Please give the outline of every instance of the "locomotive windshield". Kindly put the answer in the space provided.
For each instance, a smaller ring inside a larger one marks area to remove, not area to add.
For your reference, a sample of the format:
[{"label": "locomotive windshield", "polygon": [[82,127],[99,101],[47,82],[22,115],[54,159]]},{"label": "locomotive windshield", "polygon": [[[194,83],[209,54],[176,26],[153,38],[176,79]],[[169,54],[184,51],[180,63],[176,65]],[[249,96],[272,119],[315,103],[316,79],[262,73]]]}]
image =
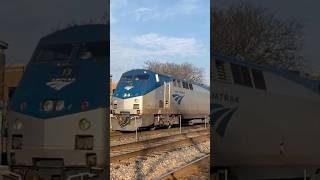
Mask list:
[{"label": "locomotive windshield", "polygon": [[57,44],[53,45],[48,45],[40,47],[36,50],[33,60],[33,62],[52,61],[62,61],[67,60],[70,58],[72,50],[73,50],[73,45],[71,44]]},{"label": "locomotive windshield", "polygon": [[133,77],[134,76],[129,75],[127,76],[123,76],[122,79],[124,81],[132,81]]},{"label": "locomotive windshield", "polygon": [[88,43],[85,43],[81,45],[65,44],[44,45],[38,48],[36,51],[32,61],[36,62],[61,61],[70,60],[72,52],[78,47],[80,46],[79,52],[77,56],[77,58],[82,60],[93,59],[101,59],[105,60],[108,56],[108,46],[107,42],[92,42]]},{"label": "locomotive windshield", "polygon": [[149,79],[149,75],[143,74],[141,75],[137,75],[133,76],[131,75],[127,75],[122,77],[121,80],[127,82],[135,80],[136,81],[143,80],[147,80]]},{"label": "locomotive windshield", "polygon": [[149,79],[149,75],[136,75],[134,79],[135,80],[148,80]]},{"label": "locomotive windshield", "polygon": [[108,50],[107,52],[108,45],[107,47],[107,42],[96,42],[92,43],[85,43],[85,44],[81,46],[78,58],[81,59],[85,60],[88,59],[106,59]]}]

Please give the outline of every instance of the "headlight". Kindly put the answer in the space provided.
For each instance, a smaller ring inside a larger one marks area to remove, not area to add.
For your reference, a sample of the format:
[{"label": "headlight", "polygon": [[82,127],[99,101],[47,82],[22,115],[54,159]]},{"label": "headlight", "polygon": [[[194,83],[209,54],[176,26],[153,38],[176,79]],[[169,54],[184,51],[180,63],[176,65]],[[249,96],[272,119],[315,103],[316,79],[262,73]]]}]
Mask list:
[{"label": "headlight", "polygon": [[82,150],[92,150],[93,148],[93,143],[94,139],[92,135],[76,135],[75,145],[75,149]]},{"label": "headlight", "polygon": [[133,104],[133,109],[139,109],[139,104]]},{"label": "headlight", "polygon": [[87,153],[86,156],[87,165],[91,166],[95,166],[97,163],[97,155],[94,153]]},{"label": "headlight", "polygon": [[44,111],[49,112],[53,110],[54,108],[54,102],[51,100],[47,100],[43,103],[42,107]]},{"label": "headlight", "polygon": [[137,103],[139,102],[139,99],[135,99],[134,102]]},{"label": "headlight", "polygon": [[65,108],[64,101],[63,100],[59,100],[58,102],[57,100],[56,107],[56,111],[60,111],[64,109]]},{"label": "headlight", "polygon": [[21,135],[12,135],[12,149],[22,149],[22,144],[23,136]]},{"label": "headlight", "polygon": [[78,122],[79,127],[81,130],[85,130],[89,129],[91,125],[90,121],[84,118],[82,119],[80,119],[79,124]]},{"label": "headlight", "polygon": [[113,103],[116,104],[117,102],[117,100],[114,100]]}]

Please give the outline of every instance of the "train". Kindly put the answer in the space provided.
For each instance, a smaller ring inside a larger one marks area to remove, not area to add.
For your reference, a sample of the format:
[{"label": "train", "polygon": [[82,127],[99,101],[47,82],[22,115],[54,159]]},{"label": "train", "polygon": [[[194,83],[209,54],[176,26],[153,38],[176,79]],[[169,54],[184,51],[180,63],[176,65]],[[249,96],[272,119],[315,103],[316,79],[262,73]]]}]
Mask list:
[{"label": "train", "polygon": [[98,176],[103,172],[103,168],[106,164],[106,157],[107,111],[109,94],[108,89],[108,60],[110,56],[109,41],[109,26],[104,24],[90,24],[86,25],[78,25],[59,30],[41,38],[28,64],[25,72],[10,103],[7,117],[8,127],[8,160],[11,171],[26,179],[31,179],[35,177],[46,179],[67,179],[82,178],[79,176],[93,177]]},{"label": "train", "polygon": [[169,127],[180,124],[185,124],[206,123],[210,121],[209,116],[210,112],[210,95],[209,86],[168,75],[160,74],[150,70],[144,69],[133,69],[122,74],[122,75],[112,96],[111,107],[111,122],[113,130],[124,131],[135,131],[138,129],[144,129],[148,128],[153,129],[157,127]]},{"label": "train", "polygon": [[320,81],[314,80],[303,74],[295,71],[286,70],[265,65],[259,65],[248,61],[222,55],[223,54],[214,54],[213,69],[213,90],[211,98],[212,132],[212,154],[214,161],[215,176],[226,177],[229,179],[247,180],[256,179],[304,179],[313,177],[320,169],[320,147],[316,138],[320,136],[320,122],[318,116],[320,116]]}]

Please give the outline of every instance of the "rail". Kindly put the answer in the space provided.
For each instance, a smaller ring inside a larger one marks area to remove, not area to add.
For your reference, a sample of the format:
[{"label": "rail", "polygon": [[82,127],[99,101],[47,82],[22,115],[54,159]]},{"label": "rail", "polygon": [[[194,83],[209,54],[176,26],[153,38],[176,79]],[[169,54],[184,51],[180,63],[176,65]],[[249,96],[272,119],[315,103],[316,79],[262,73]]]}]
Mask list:
[{"label": "rail", "polygon": [[189,167],[198,163],[201,161],[202,161],[210,157],[210,154],[207,154],[197,159],[192,161],[187,164],[177,168],[173,170],[161,175],[157,178],[154,180],[159,180],[171,177],[174,177],[174,173],[175,174],[180,171],[182,171]]}]

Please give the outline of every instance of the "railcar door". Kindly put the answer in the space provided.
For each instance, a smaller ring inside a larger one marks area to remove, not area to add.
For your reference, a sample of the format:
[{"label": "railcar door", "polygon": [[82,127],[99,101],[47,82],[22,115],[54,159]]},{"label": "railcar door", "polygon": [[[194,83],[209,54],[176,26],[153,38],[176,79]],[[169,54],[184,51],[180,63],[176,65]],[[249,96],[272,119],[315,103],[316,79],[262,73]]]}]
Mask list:
[{"label": "railcar door", "polygon": [[170,100],[171,96],[170,98],[171,95],[170,82],[168,83],[164,82],[164,102],[163,100],[164,104],[164,110],[165,114],[169,114],[171,112],[170,109],[170,104],[171,104]]}]

